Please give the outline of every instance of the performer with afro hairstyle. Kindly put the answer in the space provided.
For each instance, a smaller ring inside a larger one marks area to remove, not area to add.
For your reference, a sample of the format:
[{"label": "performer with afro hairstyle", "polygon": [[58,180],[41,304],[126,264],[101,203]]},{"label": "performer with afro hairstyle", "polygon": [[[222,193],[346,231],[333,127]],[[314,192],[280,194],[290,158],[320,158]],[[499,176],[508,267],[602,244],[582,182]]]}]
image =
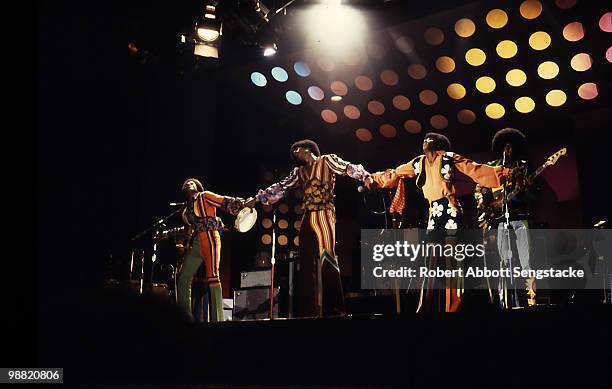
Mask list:
[{"label": "performer with afro hairstyle", "polygon": [[335,180],[337,175],[348,176],[363,183],[369,175],[363,166],[350,163],[333,154],[321,155],[318,145],[310,140],[300,140],[290,146],[290,157],[296,165],[287,177],[263,190],[259,190],[255,200],[265,205],[276,203],[292,189],[301,188],[304,192],[302,203],[304,212],[299,233],[300,268],[298,276],[298,316],[305,317],[336,315],[345,315],[344,296],[341,281],[339,264],[335,249],[335,229],[336,219],[334,201]]},{"label": "performer with afro hairstyle", "polygon": [[[479,184],[486,186],[500,186],[511,173],[510,169],[501,166],[495,167],[477,163],[451,151],[451,144],[447,137],[441,134],[430,132],[425,135],[422,146],[423,154],[396,168],[374,173],[366,180],[366,185],[370,190],[377,187],[386,188],[398,187],[391,211],[402,212],[404,208],[403,184],[403,178],[416,178],[416,184],[429,203],[429,215],[427,228],[430,232],[430,239],[440,239],[440,231],[444,236],[453,235],[457,229],[462,226],[462,208],[455,194],[454,178],[456,170],[463,173]],[[460,297],[457,291],[461,286],[456,284],[449,285],[447,280],[445,296],[433,296],[436,292],[431,284],[428,285],[424,304],[422,288],[418,310],[457,311],[460,305]],[[435,268],[435,257],[429,263],[430,268]],[[447,266],[455,266],[447,260]]]},{"label": "performer with afro hairstyle", "polygon": [[[509,225],[516,235],[516,243],[520,264],[523,270],[530,270],[529,235],[528,223],[529,217],[529,201],[534,189],[533,182],[527,174],[529,163],[525,158],[526,148],[526,137],[521,131],[513,128],[504,128],[495,134],[492,141],[492,150],[500,157],[487,164],[491,166],[503,166],[514,169],[516,173],[512,181],[508,182],[506,188],[508,194],[517,189],[521,191],[508,201]],[[503,263],[507,263],[509,259],[508,237],[506,233],[506,220],[503,208],[504,186],[490,187],[476,186],[475,195],[480,215],[490,220],[484,220],[487,229],[497,227],[497,244],[500,257]],[[527,305],[535,305],[535,278],[526,279]],[[503,291],[499,290],[499,296],[503,300]]]}]

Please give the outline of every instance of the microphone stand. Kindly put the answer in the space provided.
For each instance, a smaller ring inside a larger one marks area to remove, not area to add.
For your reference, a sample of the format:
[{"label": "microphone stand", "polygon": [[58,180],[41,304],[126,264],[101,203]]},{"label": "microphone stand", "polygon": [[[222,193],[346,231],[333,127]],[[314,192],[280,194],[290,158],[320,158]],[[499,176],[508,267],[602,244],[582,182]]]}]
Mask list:
[{"label": "microphone stand", "polygon": [[[512,307],[516,306],[517,298],[516,285],[514,281],[512,269],[512,251],[510,233],[509,229],[510,225],[510,216],[508,207],[507,188],[508,184],[506,179],[503,185],[503,196],[504,222],[504,238],[507,244],[508,266],[510,273],[510,286],[514,292],[511,296],[510,300]],[[505,304],[502,300],[502,305],[508,308],[507,297],[507,286],[505,281],[502,281],[503,285],[504,292],[504,299],[506,299]],[[502,166],[506,166],[506,151],[503,152]]]},{"label": "microphone stand", "polygon": [[[133,243],[150,232],[154,230],[158,231],[160,227],[165,226],[165,224],[169,219],[183,210],[184,206],[177,209],[166,216],[156,221],[150,226],[130,239]],[[139,289],[141,295],[143,291],[144,281],[144,261],[145,253],[144,249],[142,253],[141,264],[141,273],[140,287]],[[156,242],[154,242],[153,246],[151,273],[150,279],[151,285],[153,282],[153,273],[154,267],[156,260]],[[130,279],[131,279],[133,260],[133,255],[132,257],[132,261],[130,265]],[[176,280],[173,281],[176,283]]]},{"label": "microphone stand", "polygon": [[273,216],[272,235],[272,242],[271,265],[271,274],[270,297],[270,320],[273,320],[274,294],[274,281],[275,259],[275,247],[276,235],[275,231],[276,219],[276,213],[275,211]]}]

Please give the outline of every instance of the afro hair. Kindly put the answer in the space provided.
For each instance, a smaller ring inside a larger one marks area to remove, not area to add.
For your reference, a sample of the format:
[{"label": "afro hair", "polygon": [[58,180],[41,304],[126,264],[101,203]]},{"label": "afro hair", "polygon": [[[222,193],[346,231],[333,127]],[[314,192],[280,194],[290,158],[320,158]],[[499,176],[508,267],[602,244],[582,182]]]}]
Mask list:
[{"label": "afro hair", "polygon": [[492,150],[496,153],[501,153],[507,143],[513,144],[512,145],[515,153],[519,155],[525,151],[526,143],[526,137],[520,130],[512,128],[505,128],[498,131],[494,136],[492,142]]},{"label": "afro hair", "polygon": [[434,140],[433,145],[435,150],[439,150],[450,151],[451,149],[451,143],[449,139],[445,136],[441,134],[433,132],[428,132],[424,137],[424,139],[428,138],[432,138]]},{"label": "afro hair", "polygon": [[197,179],[193,178],[187,178],[183,183],[181,190],[184,192],[187,184],[188,182],[192,181],[195,183],[197,188],[199,192],[203,192],[203,186],[201,182]]},{"label": "afro hair", "polygon": [[299,162],[294,154],[294,150],[298,148],[299,147],[308,148],[312,153],[318,157],[319,155],[320,157],[320,151],[318,145],[313,141],[308,139],[305,139],[297,141],[291,145],[290,150],[290,156],[293,162],[297,164],[299,164]]}]

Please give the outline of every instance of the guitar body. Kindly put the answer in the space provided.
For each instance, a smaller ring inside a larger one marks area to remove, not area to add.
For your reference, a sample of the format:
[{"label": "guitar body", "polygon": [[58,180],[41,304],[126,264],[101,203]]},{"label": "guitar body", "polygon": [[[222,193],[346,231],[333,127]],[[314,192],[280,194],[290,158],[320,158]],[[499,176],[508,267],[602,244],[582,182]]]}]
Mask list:
[{"label": "guitar body", "polygon": [[[479,209],[478,224],[480,228],[487,229],[493,221],[503,217],[503,209],[504,199],[503,195],[491,196],[487,202],[484,193],[491,189],[477,187],[477,190],[482,201],[478,208]],[[554,165],[561,156],[566,154],[566,148],[563,148],[547,158],[546,162],[542,165],[534,172],[525,179],[525,181],[532,181],[548,167]],[[510,201],[523,191],[526,186],[524,185],[516,185],[514,189],[506,195],[506,200]],[[526,173],[521,166],[519,173],[519,176],[525,177]]]}]

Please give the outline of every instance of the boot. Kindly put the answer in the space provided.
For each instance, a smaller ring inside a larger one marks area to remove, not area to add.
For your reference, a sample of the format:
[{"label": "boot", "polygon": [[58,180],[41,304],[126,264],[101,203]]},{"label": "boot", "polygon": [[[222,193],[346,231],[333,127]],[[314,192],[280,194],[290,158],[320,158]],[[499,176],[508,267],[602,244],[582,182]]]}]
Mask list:
[{"label": "boot", "polygon": [[535,306],[536,304],[536,282],[534,277],[531,277],[526,280],[527,302],[528,306]]}]

